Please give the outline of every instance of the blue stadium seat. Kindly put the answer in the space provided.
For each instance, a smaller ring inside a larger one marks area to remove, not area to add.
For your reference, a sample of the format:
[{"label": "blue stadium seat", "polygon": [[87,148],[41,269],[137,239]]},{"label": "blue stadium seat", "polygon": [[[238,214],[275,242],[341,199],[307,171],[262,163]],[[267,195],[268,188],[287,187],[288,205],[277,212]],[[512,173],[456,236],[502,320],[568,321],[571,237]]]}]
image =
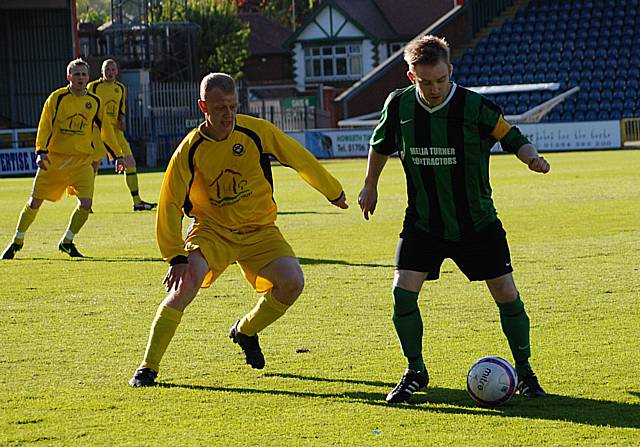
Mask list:
[{"label": "blue stadium seat", "polygon": [[613,91],[613,99],[619,101],[624,101],[627,96],[625,92],[618,87]]},{"label": "blue stadium seat", "polygon": [[559,120],[563,122],[569,122],[574,120],[574,113],[569,111],[563,111],[560,116],[560,118]]},{"label": "blue stadium seat", "polygon": [[598,114],[597,119],[600,120],[610,120],[611,112],[605,111],[599,111]]},{"label": "blue stadium seat", "polygon": [[523,82],[522,76],[523,77],[522,73],[519,73],[514,71],[511,76],[512,82],[512,84],[522,84]]},{"label": "blue stadium seat", "polygon": [[609,89],[605,89],[601,90],[601,105],[608,104],[608,102],[612,101],[613,99],[613,94],[611,90]]},{"label": "blue stadium seat", "polygon": [[585,121],[585,113],[583,112],[575,112],[573,118],[573,120],[578,121]]},{"label": "blue stadium seat", "polygon": [[[596,121],[597,119],[597,112],[591,110],[587,112],[581,112],[583,117],[581,120],[588,121]],[[576,116],[578,115],[576,112]]]},{"label": "blue stadium seat", "polygon": [[594,63],[593,59],[585,59],[581,61],[581,68],[584,73],[590,74],[591,72],[594,68]]},{"label": "blue stadium seat", "polygon": [[558,112],[554,109],[553,109],[544,116],[542,120],[548,122],[552,122],[557,120],[556,116],[558,116]]},{"label": "blue stadium seat", "polygon": [[[626,76],[626,71],[630,66],[629,58],[621,56],[621,57],[614,59],[609,59],[609,63],[614,67],[620,68],[625,70],[625,74]],[[622,75],[617,75],[620,76]]]},{"label": "blue stadium seat", "polygon": [[570,100],[563,102],[563,111],[569,112],[573,114],[576,110],[576,102],[571,100]]},{"label": "blue stadium seat", "polygon": [[571,61],[569,63],[569,67],[568,69],[572,71],[581,71],[583,67],[582,66],[582,62],[577,56],[575,59],[571,59]]},{"label": "blue stadium seat", "polygon": [[500,84],[503,85],[509,85],[513,83],[512,76],[508,73],[503,73],[500,78]]},{"label": "blue stadium seat", "polygon": [[592,99],[588,99],[585,103],[585,101],[580,101],[584,104],[586,104],[586,108],[585,110],[589,111],[591,110],[596,112],[601,109],[600,108],[600,102],[596,100]]}]

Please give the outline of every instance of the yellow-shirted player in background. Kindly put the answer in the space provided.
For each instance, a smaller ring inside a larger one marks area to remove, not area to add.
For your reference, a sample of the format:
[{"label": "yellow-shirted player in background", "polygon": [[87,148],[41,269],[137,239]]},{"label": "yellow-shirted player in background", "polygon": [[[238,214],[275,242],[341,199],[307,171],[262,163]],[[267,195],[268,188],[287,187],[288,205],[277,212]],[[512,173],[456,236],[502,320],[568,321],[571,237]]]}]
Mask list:
[{"label": "yellow-shirted player in background", "polygon": [[[2,254],[2,259],[13,259],[15,255],[23,246],[26,231],[35,219],[38,211],[44,200],[58,201],[66,191],[77,196],[79,204],[72,214],[68,228],[58,246],[59,250],[73,257],[83,257],[74,245],[73,239],[88,219],[94,190],[94,167],[95,153],[102,144],[100,139],[114,139],[113,130],[105,120],[104,110],[98,97],[88,92],[86,86],[89,80],[89,65],[83,59],[75,59],[68,64],[67,69],[68,86],[58,89],[51,93],[44,105],[39,123],[36,140],[36,161],[38,168],[34,180],[31,196],[20,215],[15,236],[12,242]],[[121,150],[117,147],[116,171],[121,172],[126,165],[121,156]],[[100,132],[94,131],[96,125]]]},{"label": "yellow-shirted player in background", "polygon": [[117,141],[104,141],[110,159],[117,157],[113,150],[113,146],[119,146],[123,151],[127,167],[124,172],[126,184],[130,191],[133,201],[133,211],[140,211],[150,210],[156,207],[157,203],[149,203],[142,200],[139,194],[139,186],[136,168],[136,163],[129,144],[124,135],[126,128],[125,114],[126,110],[126,86],[117,79],[119,71],[116,61],[112,59],[108,59],[103,62],[101,70],[102,75],[100,79],[90,82],[87,87],[89,91],[97,95],[102,101],[106,116],[111,121]]},{"label": "yellow-shirted player in background", "polygon": [[[254,308],[231,327],[230,338],[241,347],[248,364],[257,369],[264,368],[265,360],[258,341],[258,333],[282,316],[301,294],[304,283],[303,273],[295,254],[275,224],[277,208],[274,200],[270,156],[296,170],[303,179],[326,197],[334,205],[345,210],[348,206],[341,184],[300,144],[268,121],[236,113],[238,99],[234,79],[223,73],[211,73],[202,80],[198,103],[206,121],[188,134],[174,153],[167,169],[161,189],[156,226],[157,238],[161,253],[170,265],[163,282],[169,294],[159,307],[152,324],[144,359],[128,384],[138,387],[154,385],[161,359],[175,332],[185,309],[193,300],[201,287],[208,287],[232,263],[237,262],[247,280],[261,296]],[[185,214],[195,219],[184,240],[182,230],[182,220]]]}]

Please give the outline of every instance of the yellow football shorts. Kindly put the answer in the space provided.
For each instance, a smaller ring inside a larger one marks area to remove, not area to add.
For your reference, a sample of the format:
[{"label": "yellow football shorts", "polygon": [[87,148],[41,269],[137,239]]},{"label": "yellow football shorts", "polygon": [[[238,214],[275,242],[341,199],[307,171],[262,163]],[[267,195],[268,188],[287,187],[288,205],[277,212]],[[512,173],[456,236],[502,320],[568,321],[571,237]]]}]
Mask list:
[{"label": "yellow football shorts", "polygon": [[254,231],[243,233],[234,232],[209,222],[205,224],[197,221],[191,228],[186,241],[185,247],[187,251],[194,251],[199,248],[206,260],[210,269],[203,282],[202,287],[207,288],[234,262],[238,263],[245,278],[258,293],[263,293],[271,289],[273,285],[270,281],[258,275],[259,271],[273,261],[284,256],[295,257],[294,251],[284,238],[280,231],[275,224],[264,226]]},{"label": "yellow football shorts", "polygon": [[49,152],[48,159],[51,163],[47,165],[47,170],[38,169],[34,179],[32,191],[32,196],[36,198],[55,202],[61,199],[68,187],[69,194],[75,195],[79,198],[93,198],[94,188],[94,172],[91,163],[93,158],[92,155],[72,155]]}]

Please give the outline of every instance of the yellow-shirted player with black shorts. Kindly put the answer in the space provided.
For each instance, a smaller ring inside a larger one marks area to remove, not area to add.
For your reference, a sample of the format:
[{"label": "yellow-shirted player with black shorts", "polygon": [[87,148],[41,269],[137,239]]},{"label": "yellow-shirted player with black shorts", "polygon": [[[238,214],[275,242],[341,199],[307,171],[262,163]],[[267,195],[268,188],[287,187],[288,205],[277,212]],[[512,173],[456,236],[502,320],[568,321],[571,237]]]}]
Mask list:
[{"label": "yellow-shirted player with black shorts", "polygon": [[[89,65],[83,59],[75,59],[67,65],[67,79],[70,85],[53,91],[44,104],[37,132],[36,143],[37,162],[38,169],[35,176],[30,199],[21,212],[13,241],[2,254],[2,259],[13,259],[16,252],[22,249],[26,231],[35,219],[38,211],[44,200],[55,202],[61,199],[65,191],[77,196],[79,204],[72,215],[66,232],[59,244],[58,249],[72,257],[83,257],[72,242],[74,237],[86,222],[91,208],[94,186],[95,153],[102,145],[101,139],[115,139],[111,126],[105,122],[105,114],[99,98],[85,90],[89,77]],[[121,171],[127,165],[122,159],[121,150],[117,147],[116,171]]]},{"label": "yellow-shirted player with black shorts", "polygon": [[[302,292],[304,281],[303,274],[295,254],[275,224],[277,208],[274,200],[270,156],[296,170],[303,179],[321,193],[334,205],[345,210],[348,206],[341,184],[302,146],[268,121],[244,115],[236,115],[237,96],[234,78],[222,73],[211,73],[202,80],[198,102],[206,121],[188,134],[173,155],[166,172],[161,190],[156,226],[157,238],[161,253],[171,266],[163,281],[169,294],[159,307],[152,325],[144,358],[129,384],[136,387],[154,385],[161,359],[175,332],[185,309],[192,301],[201,287],[208,287],[232,263],[237,262],[247,280],[261,296],[255,307],[231,327],[230,338],[242,348],[247,363],[258,370],[266,364],[258,340],[258,333],[282,316]],[[182,233],[182,219],[185,214],[195,219],[184,240]]]},{"label": "yellow-shirted player with black shorts", "polygon": [[[119,71],[116,61],[112,59],[108,59],[103,62],[101,70],[102,75],[100,79],[88,83],[88,90],[101,98],[106,116],[111,122],[116,138],[116,142],[108,141],[104,142],[108,154],[111,159],[117,157],[111,146],[119,146],[123,151],[127,167],[124,171],[126,184],[130,191],[133,201],[133,211],[140,211],[150,210],[156,207],[156,203],[145,202],[140,198],[136,164],[129,144],[124,135],[126,124],[125,116],[126,110],[126,86],[117,79]],[[106,154],[102,153],[100,159]]]}]

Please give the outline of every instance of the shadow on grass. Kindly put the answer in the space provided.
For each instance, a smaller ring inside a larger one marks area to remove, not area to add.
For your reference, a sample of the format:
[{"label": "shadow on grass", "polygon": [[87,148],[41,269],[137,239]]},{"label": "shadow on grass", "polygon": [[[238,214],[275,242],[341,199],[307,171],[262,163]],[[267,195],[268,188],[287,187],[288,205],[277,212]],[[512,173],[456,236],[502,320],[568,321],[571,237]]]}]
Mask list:
[{"label": "shadow on grass", "polygon": [[340,212],[336,212],[332,211],[328,212],[308,211],[278,211],[277,214],[280,215],[311,215],[309,214],[318,215],[330,215],[328,214],[334,215],[341,214]]},{"label": "shadow on grass", "polygon": [[382,264],[360,263],[354,263],[346,261],[333,259],[322,259],[302,258],[298,258],[300,265],[317,265],[321,264],[334,265],[340,265],[362,267],[370,267],[377,268],[379,267],[392,268],[396,266],[392,264]]},{"label": "shadow on grass", "polygon": [[109,258],[85,256],[81,258],[59,257],[44,257],[18,258],[11,260],[11,262],[20,261],[56,261],[79,262],[116,262],[120,263],[127,262],[164,262],[163,258],[149,257],[131,257]]},{"label": "shadow on grass", "polygon": [[[40,257],[18,258],[11,260],[11,262],[20,261],[57,261],[80,262],[115,262],[119,263],[128,262],[164,262],[163,258],[151,257],[117,257],[109,258],[85,256],[83,258],[57,257]],[[341,260],[329,259],[298,258],[301,265],[319,265],[323,264],[332,265],[340,265],[362,267],[367,267],[378,268],[378,267],[391,268],[395,266],[391,264],[353,263]]]},{"label": "shadow on grass", "polygon": [[[194,390],[246,394],[278,395],[296,397],[344,400],[392,408],[396,411],[416,411],[434,413],[476,415],[565,421],[587,425],[629,428],[640,428],[640,404],[635,404],[557,395],[551,395],[544,399],[527,399],[518,395],[506,406],[488,409],[479,407],[471,399],[465,390],[439,387],[431,387],[415,396],[410,404],[389,405],[384,400],[387,392],[396,384],[379,381],[366,381],[350,379],[339,379],[281,373],[267,373],[265,377],[271,377],[318,382],[343,383],[384,388],[381,392],[351,391],[340,393],[324,393],[270,389],[243,388],[177,384],[162,382],[157,385],[163,388],[181,388]],[[640,397],[640,392],[630,391],[633,396]]]}]

